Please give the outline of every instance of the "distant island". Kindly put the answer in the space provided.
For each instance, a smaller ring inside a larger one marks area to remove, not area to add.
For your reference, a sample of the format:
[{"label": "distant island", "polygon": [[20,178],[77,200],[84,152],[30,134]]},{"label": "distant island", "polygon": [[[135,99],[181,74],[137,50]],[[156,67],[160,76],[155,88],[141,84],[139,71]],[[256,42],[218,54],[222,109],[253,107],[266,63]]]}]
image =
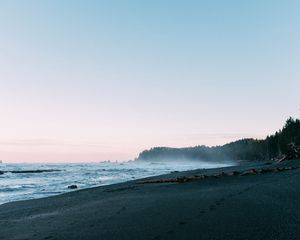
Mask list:
[{"label": "distant island", "polygon": [[161,147],[155,147],[140,153],[136,160],[139,161],[186,161],[190,160],[195,161],[199,160],[206,161],[235,160],[254,160],[258,161],[275,160],[282,160],[300,157],[299,153],[300,137],[300,120],[290,117],[286,122],[283,128],[274,134],[269,136],[262,140],[250,138],[246,139],[243,139],[220,146],[209,147],[204,145],[192,147],[179,148]]}]

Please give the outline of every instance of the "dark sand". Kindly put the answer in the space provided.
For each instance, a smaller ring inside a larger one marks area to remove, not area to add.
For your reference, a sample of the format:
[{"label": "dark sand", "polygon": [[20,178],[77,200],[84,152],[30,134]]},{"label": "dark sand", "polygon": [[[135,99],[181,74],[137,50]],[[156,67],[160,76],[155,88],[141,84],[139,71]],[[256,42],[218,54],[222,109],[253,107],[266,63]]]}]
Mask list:
[{"label": "dark sand", "polygon": [[[79,240],[92,239],[157,239],[220,239],[224,240],[241,239],[262,239],[283,240],[300,239],[300,168],[294,169],[289,168],[280,171],[245,175],[211,177],[201,180],[194,180],[182,183],[153,183],[139,184],[140,180],[119,184],[77,191],[52,197],[4,204],[0,206],[0,240],[21,239]],[[273,169],[279,166],[300,166],[300,160],[296,160],[273,165],[256,164],[204,171],[200,170],[178,173],[155,177],[150,179],[173,179],[179,176],[191,177],[197,175],[205,174],[210,176],[216,173],[223,172],[242,171],[253,168]]]}]

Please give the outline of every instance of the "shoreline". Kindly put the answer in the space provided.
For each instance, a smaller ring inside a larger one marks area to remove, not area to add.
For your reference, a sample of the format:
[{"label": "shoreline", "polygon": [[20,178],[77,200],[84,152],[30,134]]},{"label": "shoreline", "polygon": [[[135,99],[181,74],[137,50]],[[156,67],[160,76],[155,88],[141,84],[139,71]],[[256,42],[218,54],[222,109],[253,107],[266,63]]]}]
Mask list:
[{"label": "shoreline", "polygon": [[[230,163],[226,162],[217,164],[209,164],[205,162],[188,162],[172,165],[172,163],[151,163],[139,162],[137,163],[132,162],[122,164],[112,165],[104,163],[96,164],[84,164],[83,168],[80,164],[63,164],[61,168],[56,165],[47,165],[41,166],[33,164],[29,167],[23,165],[19,166],[10,165],[9,167],[0,169],[0,188],[3,186],[1,190],[0,205],[5,203],[25,200],[29,200],[62,194],[68,192],[72,189],[80,190],[94,187],[105,186],[117,183],[121,183],[135,179],[139,179],[161,175],[170,173],[174,171],[185,171],[194,170],[198,168],[211,168],[212,165],[216,168],[228,166]],[[27,176],[32,179],[29,184]],[[52,178],[56,183],[54,186],[52,183]],[[38,180],[39,178],[43,181]]]},{"label": "shoreline", "polygon": [[[196,239],[259,239],[297,239],[300,235],[300,230],[294,226],[300,221],[300,206],[298,202],[300,195],[298,184],[300,180],[300,160],[269,164],[265,162],[248,163],[236,166],[203,170],[202,169],[179,172],[128,181],[121,183],[78,190],[44,198],[5,203],[0,206],[0,239],[88,239]],[[168,179],[180,179],[184,177],[190,180],[186,181],[164,181]],[[258,169],[275,169],[266,173]],[[240,172],[232,176],[227,173]],[[249,174],[241,175],[247,170]],[[257,171],[251,172],[254,167]],[[200,178],[204,175],[209,177]]]}]

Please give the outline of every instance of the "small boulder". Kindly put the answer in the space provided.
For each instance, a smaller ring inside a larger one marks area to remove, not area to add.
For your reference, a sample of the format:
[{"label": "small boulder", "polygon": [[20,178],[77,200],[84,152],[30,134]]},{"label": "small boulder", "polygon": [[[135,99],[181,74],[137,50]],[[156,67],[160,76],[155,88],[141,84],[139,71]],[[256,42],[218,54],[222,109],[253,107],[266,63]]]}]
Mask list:
[{"label": "small boulder", "polygon": [[68,186],[68,189],[77,189],[78,188],[77,185],[72,185]]}]

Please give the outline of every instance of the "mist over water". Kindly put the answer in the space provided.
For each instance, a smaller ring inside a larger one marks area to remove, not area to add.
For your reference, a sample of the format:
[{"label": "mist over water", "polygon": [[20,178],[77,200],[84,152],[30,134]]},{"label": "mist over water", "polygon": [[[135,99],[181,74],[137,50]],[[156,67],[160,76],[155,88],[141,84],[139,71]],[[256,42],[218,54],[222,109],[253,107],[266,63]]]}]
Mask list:
[{"label": "mist over water", "polygon": [[0,204],[13,201],[32,199],[55,195],[71,191],[67,186],[75,184],[81,189],[117,183],[157,175],[169,173],[173,171],[181,171],[197,169],[223,167],[235,164],[231,162],[225,162],[217,163],[213,162],[187,161],[174,162],[166,161],[145,162],[141,161],[133,161],[135,162],[117,163],[106,162],[100,163],[63,164],[0,164],[0,171],[15,171],[38,170],[57,170],[59,171],[34,173],[16,173],[6,172],[0,175]]}]

